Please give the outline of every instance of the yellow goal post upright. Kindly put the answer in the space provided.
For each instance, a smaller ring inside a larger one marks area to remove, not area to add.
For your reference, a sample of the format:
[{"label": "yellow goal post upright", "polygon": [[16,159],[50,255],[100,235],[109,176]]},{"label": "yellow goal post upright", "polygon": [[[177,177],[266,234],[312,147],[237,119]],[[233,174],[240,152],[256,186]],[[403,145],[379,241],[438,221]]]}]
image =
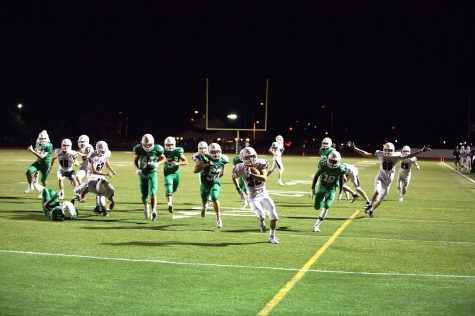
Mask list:
[{"label": "yellow goal post upright", "polygon": [[242,126],[229,128],[225,127],[214,127],[210,126],[209,117],[210,110],[209,107],[209,78],[206,78],[205,97],[205,103],[206,109],[205,114],[206,130],[229,131],[236,131],[235,146],[236,152],[234,153],[239,154],[239,147],[240,131],[248,131],[253,132],[253,137],[255,142],[255,132],[266,132],[268,123],[268,108],[269,86],[269,80],[270,79],[266,78],[265,83],[265,91],[264,104],[260,103],[264,106],[264,123],[262,128],[257,128],[256,123],[260,123],[255,121],[251,125],[253,126]]}]

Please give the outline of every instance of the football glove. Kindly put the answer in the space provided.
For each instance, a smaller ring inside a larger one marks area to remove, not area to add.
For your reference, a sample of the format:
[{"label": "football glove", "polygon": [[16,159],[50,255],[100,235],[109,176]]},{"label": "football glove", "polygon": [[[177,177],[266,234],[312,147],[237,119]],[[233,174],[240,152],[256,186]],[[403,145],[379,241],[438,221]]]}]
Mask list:
[{"label": "football glove", "polygon": [[348,148],[353,149],[355,148],[355,146],[354,142],[350,141],[349,140],[346,144]]},{"label": "football glove", "polygon": [[422,149],[423,152],[431,151],[430,145],[424,145]]}]

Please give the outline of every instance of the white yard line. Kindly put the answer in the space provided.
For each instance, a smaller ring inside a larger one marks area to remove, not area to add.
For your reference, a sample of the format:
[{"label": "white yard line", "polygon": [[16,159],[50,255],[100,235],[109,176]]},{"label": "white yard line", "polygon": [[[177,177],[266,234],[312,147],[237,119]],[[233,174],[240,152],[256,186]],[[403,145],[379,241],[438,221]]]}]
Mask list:
[{"label": "white yard line", "polygon": [[[212,267],[233,268],[244,269],[267,270],[292,271],[300,271],[302,268],[288,268],[264,266],[253,266],[243,265],[221,264],[205,263],[193,262],[183,262],[153,259],[137,259],[129,258],[111,257],[91,256],[71,254],[50,253],[29,251],[0,249],[0,253],[7,253],[24,255],[58,257],[97,260],[130,262],[143,263],[170,264],[178,265],[199,266]],[[309,269],[305,272],[322,273],[347,274],[360,275],[389,276],[415,277],[436,278],[456,278],[471,279],[475,280],[475,276],[471,275],[457,275],[435,274],[400,273],[386,272],[343,271],[333,270]]]},{"label": "white yard line", "polygon": [[444,162],[445,163],[439,163],[442,165],[447,167],[457,173],[463,177],[467,180],[475,184],[475,180],[474,180],[460,172],[452,167],[448,165]]}]

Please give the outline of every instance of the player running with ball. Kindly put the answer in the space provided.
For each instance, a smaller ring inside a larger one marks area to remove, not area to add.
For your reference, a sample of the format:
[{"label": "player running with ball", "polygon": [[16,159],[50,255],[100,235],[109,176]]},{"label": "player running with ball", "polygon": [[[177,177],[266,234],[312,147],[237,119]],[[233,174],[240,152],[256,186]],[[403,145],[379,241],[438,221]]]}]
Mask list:
[{"label": "player running with ball", "polygon": [[[269,217],[270,221],[270,228],[269,241],[273,244],[279,244],[279,240],[275,237],[276,225],[278,218],[275,205],[268,193],[265,185],[267,178],[267,170],[268,165],[266,161],[262,159],[258,159],[256,151],[251,147],[246,147],[241,150],[240,155],[243,162],[235,165],[232,175],[232,180],[238,192],[242,197],[242,199],[248,199],[251,208],[258,219],[260,231],[264,233],[266,229],[265,223],[266,213]],[[243,179],[248,193],[248,197],[240,187],[238,181],[239,177]]]}]

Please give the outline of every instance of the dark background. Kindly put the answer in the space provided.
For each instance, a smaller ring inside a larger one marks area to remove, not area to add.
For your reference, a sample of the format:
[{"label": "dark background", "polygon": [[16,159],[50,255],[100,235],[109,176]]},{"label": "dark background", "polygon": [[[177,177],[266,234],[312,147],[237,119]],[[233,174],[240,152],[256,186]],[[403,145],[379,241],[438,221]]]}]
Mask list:
[{"label": "dark background", "polygon": [[[470,141],[469,114],[474,115],[470,100],[475,89],[474,1],[396,1],[392,2],[336,1],[321,2],[277,1],[132,1],[125,4],[119,2],[39,1],[2,1],[0,5],[1,69],[0,105],[5,116],[0,128],[4,146],[21,146],[29,144],[45,128],[56,143],[65,136],[75,141],[80,134],[88,134],[94,142],[100,138],[108,140],[112,147],[126,147],[139,140],[143,133],[153,133],[158,140],[191,129],[198,131],[205,109],[205,82],[209,77],[211,105],[216,106],[213,115],[221,117],[231,111],[237,111],[246,121],[232,124],[249,125],[259,114],[249,115],[262,99],[265,81],[269,79],[268,132],[258,134],[256,146],[268,146],[277,134],[282,134],[296,148],[305,144],[315,146],[328,133],[337,143],[352,139],[359,145],[378,148],[386,139],[415,147],[427,144],[441,148],[452,148],[459,142]],[[21,112],[16,108],[18,103],[24,104]]]}]

